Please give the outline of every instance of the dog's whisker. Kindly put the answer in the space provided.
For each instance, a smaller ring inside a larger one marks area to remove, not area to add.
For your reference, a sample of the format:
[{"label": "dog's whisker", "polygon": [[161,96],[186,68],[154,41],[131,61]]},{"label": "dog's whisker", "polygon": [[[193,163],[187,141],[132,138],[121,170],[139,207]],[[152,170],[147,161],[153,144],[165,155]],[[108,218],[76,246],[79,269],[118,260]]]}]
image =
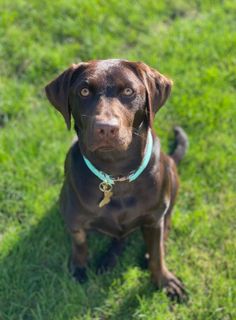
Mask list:
[{"label": "dog's whisker", "polygon": [[132,130],[133,134],[141,138],[142,139],[144,139],[144,137],[138,132],[136,128],[132,128]]},{"label": "dog's whisker", "polygon": [[82,114],[81,117],[84,117],[91,118],[93,117],[88,115]]},{"label": "dog's whisker", "polygon": [[133,130],[133,134],[141,138],[142,138],[142,136],[136,132],[134,131]]}]

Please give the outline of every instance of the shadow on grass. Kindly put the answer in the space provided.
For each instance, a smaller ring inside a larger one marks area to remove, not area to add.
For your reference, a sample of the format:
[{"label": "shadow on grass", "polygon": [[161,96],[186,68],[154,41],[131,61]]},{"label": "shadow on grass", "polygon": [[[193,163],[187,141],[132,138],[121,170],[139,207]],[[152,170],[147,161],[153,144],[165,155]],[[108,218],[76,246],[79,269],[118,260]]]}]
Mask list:
[{"label": "shadow on grass", "polygon": [[[145,248],[141,245],[137,245],[137,241],[142,242],[139,234],[132,235],[125,253],[120,259],[118,265],[113,272],[100,276],[95,275],[95,267],[96,261],[107,246],[109,241],[106,237],[99,235],[91,235],[89,239],[92,262],[89,272],[89,281],[83,285],[75,283],[68,273],[67,262],[70,251],[70,240],[61,217],[55,204],[38,224],[22,235],[16,245],[11,248],[8,255],[0,261],[1,278],[0,283],[1,287],[0,318],[5,320],[24,319],[64,319],[95,319],[93,314],[97,315],[96,319],[119,319],[123,313],[122,319],[130,319],[138,303],[136,290],[129,290],[128,294],[116,308],[113,293],[119,295],[119,288],[116,288],[116,283],[121,283],[125,289],[125,284],[122,279],[122,273],[136,265]],[[149,295],[153,293],[152,285],[147,288],[143,287],[139,293]],[[114,310],[112,315],[108,309]]]}]

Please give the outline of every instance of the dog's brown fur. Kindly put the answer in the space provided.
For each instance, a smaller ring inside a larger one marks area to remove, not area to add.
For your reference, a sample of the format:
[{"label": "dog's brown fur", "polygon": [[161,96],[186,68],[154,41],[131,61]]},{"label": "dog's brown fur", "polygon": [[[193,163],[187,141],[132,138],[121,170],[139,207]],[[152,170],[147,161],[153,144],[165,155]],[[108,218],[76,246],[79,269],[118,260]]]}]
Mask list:
[{"label": "dog's brown fur", "polygon": [[[113,243],[109,251],[110,255],[103,259],[103,268],[109,268],[115,264],[115,254],[120,254],[123,247],[121,239],[137,228],[141,228],[149,257],[149,267],[153,281],[160,288],[165,288],[172,298],[182,299],[184,295],[184,288],[181,282],[167,269],[164,259],[164,240],[167,236],[170,223],[170,216],[176,197],[179,183],[175,163],[179,162],[184,155],[187,144],[187,139],[182,129],[176,128],[177,148],[171,158],[160,151],[160,143],[152,129],[153,145],[152,156],[144,172],[133,182],[118,182],[114,184],[112,200],[100,209],[98,205],[104,196],[98,187],[101,181],[89,170],[83,159],[82,154],[88,158],[96,168],[113,176],[126,176],[132,171],[137,169],[142,161],[147,135],[148,128],[152,128],[153,120],[155,114],[167,99],[171,91],[172,81],[155,70],[140,62],[131,62],[124,60],[101,60],[74,65],[46,86],[46,93],[49,100],[57,110],[61,112],[69,129],[72,114],[78,139],[69,150],[65,163],[65,179],[60,197],[61,210],[72,237],[72,254],[70,268],[74,276],[81,282],[86,278],[86,267],[88,260],[87,232],[91,229],[95,229],[114,238]],[[85,90],[86,96],[82,94]]]}]

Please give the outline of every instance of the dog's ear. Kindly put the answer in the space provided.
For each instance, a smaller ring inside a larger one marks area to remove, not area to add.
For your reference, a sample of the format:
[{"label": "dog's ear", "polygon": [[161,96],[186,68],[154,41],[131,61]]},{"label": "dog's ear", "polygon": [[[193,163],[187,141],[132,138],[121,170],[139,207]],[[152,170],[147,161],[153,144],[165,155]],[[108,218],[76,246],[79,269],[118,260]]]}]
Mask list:
[{"label": "dog's ear", "polygon": [[69,92],[72,82],[72,77],[77,70],[84,64],[82,63],[78,63],[80,64],[74,64],[69,68],[67,69],[45,87],[45,91],[48,99],[53,106],[62,114],[65,120],[68,129],[70,129],[71,125],[71,112],[69,104]]},{"label": "dog's ear", "polygon": [[173,83],[172,80],[163,75],[156,70],[141,62],[136,62],[132,64],[135,66],[136,72],[139,76],[141,80],[144,84],[146,89],[147,101],[147,108],[148,112],[149,124],[152,125],[154,117],[157,111],[164,105],[170,94]]}]

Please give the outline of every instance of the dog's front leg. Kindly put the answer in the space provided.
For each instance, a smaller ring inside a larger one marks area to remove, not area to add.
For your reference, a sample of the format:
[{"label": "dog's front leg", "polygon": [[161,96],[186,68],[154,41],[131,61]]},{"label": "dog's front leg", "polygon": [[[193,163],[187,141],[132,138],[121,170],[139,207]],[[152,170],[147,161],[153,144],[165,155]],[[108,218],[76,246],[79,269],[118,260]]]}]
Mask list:
[{"label": "dog's front leg", "polygon": [[81,283],[85,282],[87,278],[86,270],[88,259],[88,249],[86,237],[86,233],[84,229],[79,229],[79,230],[72,232],[71,231],[72,241],[72,254],[69,263],[69,269],[72,275],[75,279]]},{"label": "dog's front leg", "polygon": [[185,292],[183,284],[169,271],[165,265],[164,256],[164,243],[163,239],[164,227],[164,219],[162,218],[159,223],[155,227],[151,226],[151,227],[146,226],[142,227],[142,231],[147,248],[149,259],[149,267],[151,274],[152,279],[155,284],[159,289],[164,288],[168,296],[172,299],[177,299],[179,302],[185,298]]}]

